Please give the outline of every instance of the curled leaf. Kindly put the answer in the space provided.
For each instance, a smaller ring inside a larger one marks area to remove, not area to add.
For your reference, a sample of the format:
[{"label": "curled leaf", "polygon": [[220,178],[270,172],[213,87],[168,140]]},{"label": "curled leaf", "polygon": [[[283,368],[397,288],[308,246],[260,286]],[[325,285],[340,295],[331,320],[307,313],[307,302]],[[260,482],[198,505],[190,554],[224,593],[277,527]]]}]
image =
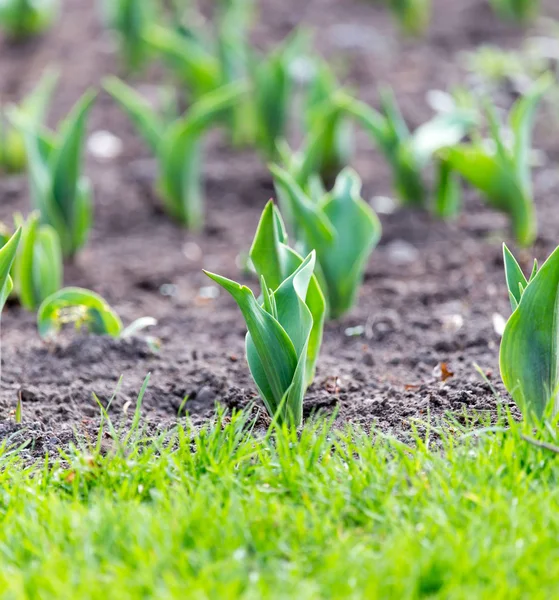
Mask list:
[{"label": "curled leaf", "polygon": [[70,287],[61,289],[45,299],[38,310],[37,319],[39,334],[44,338],[51,337],[58,333],[63,325],[67,323],[74,323],[77,329],[84,327],[88,332],[99,335],[109,335],[117,338],[122,330],[122,323],[119,317],[105,300],[97,294],[86,289],[74,287]]}]

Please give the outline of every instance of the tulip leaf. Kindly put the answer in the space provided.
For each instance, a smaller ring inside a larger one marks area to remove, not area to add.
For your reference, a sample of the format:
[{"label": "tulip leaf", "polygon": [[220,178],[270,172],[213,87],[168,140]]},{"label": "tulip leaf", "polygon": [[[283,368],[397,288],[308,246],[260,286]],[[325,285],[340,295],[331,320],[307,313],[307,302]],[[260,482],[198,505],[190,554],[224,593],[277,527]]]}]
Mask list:
[{"label": "tulip leaf", "polygon": [[528,282],[518,263],[506,245],[503,243],[503,249],[505,270],[505,274],[512,310],[514,311],[520,302],[523,291],[527,288]]},{"label": "tulip leaf", "polygon": [[538,104],[543,96],[553,84],[553,78],[548,74],[541,77],[527,94],[518,100],[512,108],[509,118],[510,123],[510,127],[514,135],[514,148],[513,152],[517,175],[522,185],[525,190],[531,191],[531,185],[530,162],[529,157],[531,150],[531,141],[533,125]]},{"label": "tulip leaf", "polygon": [[119,336],[122,330],[122,323],[119,317],[103,298],[94,292],[82,288],[68,287],[60,290],[45,299],[39,308],[37,318],[39,333],[43,338],[51,337],[60,331],[63,324],[73,322],[78,329],[84,326],[90,333],[101,335]]},{"label": "tulip leaf", "polygon": [[2,0],[0,3],[0,29],[3,29],[11,37],[15,39],[23,39],[39,33],[48,28],[58,13],[58,8],[59,4],[58,0],[42,0],[38,2],[35,0]]},{"label": "tulip leaf", "polygon": [[461,198],[461,187],[459,178],[447,162],[443,160],[438,160],[437,165],[437,176],[436,197],[434,211],[437,216],[443,219],[449,219],[457,216],[460,210]]},{"label": "tulip leaf", "polygon": [[505,386],[528,420],[541,419],[551,410],[554,416],[558,411],[559,373],[559,247],[551,255],[524,289],[517,307],[507,322],[501,343],[500,356],[501,375]]},{"label": "tulip leaf", "polygon": [[62,123],[58,137],[58,144],[51,157],[53,200],[56,204],[69,229],[73,229],[75,200],[78,193],[78,186],[80,166],[82,155],[83,141],[87,115],[93,104],[96,94],[91,91],[85,94],[75,106],[69,115]]},{"label": "tulip leaf", "polygon": [[486,150],[481,146],[471,145],[457,145],[444,151],[443,158],[453,170],[457,172],[472,185],[484,193],[492,206],[506,213],[510,216],[516,239],[523,246],[530,245],[536,237],[537,227],[532,197],[524,191],[521,183],[516,176],[512,160],[503,160],[494,155],[487,154]]},{"label": "tulip leaf", "polygon": [[[369,133],[391,167],[395,189],[403,203],[415,206],[425,206],[428,198],[427,190],[423,177],[423,170],[441,148],[455,145],[465,136],[475,123],[475,117],[470,111],[458,110],[448,114],[439,115],[419,127],[412,135],[400,111],[392,90],[381,90],[381,113],[357,100],[348,101],[348,109]],[[440,198],[436,198],[435,212],[441,215]],[[444,188],[436,193],[456,192],[456,186],[452,188]],[[451,196],[449,200],[456,199]]]},{"label": "tulip leaf", "polygon": [[10,105],[5,109],[0,108],[0,172],[16,173],[24,170],[27,162],[24,133],[26,127],[41,126],[59,74],[53,69],[47,69],[35,88],[18,106]]},{"label": "tulip leaf", "polygon": [[126,112],[128,116],[153,153],[156,153],[162,138],[163,132],[165,125],[154,110],[145,99],[132,88],[116,77],[110,76],[105,79],[103,84],[105,89],[113,96]]},{"label": "tulip leaf", "polygon": [[471,184],[485,194],[491,205],[509,215],[515,236],[519,244],[527,246],[533,243],[537,234],[537,226],[533,199],[529,157],[531,149],[531,135],[536,108],[543,95],[549,88],[551,84],[549,77],[544,75],[536,82],[528,93],[514,104],[509,115],[510,128],[514,137],[512,148],[507,147],[503,138],[502,128],[496,116],[494,106],[486,104],[486,111],[494,150],[490,150],[479,142],[453,146],[443,151],[442,158],[452,168]]},{"label": "tulip leaf", "polygon": [[[281,283],[300,267],[304,259],[294,250],[288,246],[288,240],[282,218],[271,200],[264,209],[250,252],[250,256],[257,273],[262,277],[273,290],[280,287]],[[316,364],[322,340],[323,328],[326,309],[326,302],[316,276],[313,274],[310,280],[305,300],[313,319],[313,323],[308,346],[306,371],[307,383],[309,386],[314,377]]]},{"label": "tulip leaf", "polygon": [[84,244],[91,226],[92,214],[92,195],[89,181],[80,174],[86,119],[95,98],[94,92],[87,92],[74,107],[69,115],[62,123],[58,133],[45,132],[22,112],[16,112],[14,119],[23,130],[28,158],[31,194],[36,208],[40,211],[42,223],[51,225],[58,233],[64,256],[71,258]]},{"label": "tulip leaf", "polygon": [[289,115],[289,110],[293,94],[293,83],[290,68],[293,62],[302,52],[306,37],[297,33],[291,36],[276,50],[256,63],[252,69],[252,86],[257,122],[257,143],[263,151],[268,159],[275,160],[278,153],[277,144],[279,139],[285,138]]},{"label": "tulip leaf", "polygon": [[248,331],[246,338],[246,351],[249,368],[262,399],[270,415],[277,418],[279,422],[297,426],[301,424],[303,399],[307,384],[307,354],[313,323],[312,313],[306,303],[306,298],[313,275],[316,257],[311,253],[273,292],[262,276],[263,306],[258,302],[250,289],[226,278],[210,273],[205,273],[230,293],[237,303],[244,317]]},{"label": "tulip leaf", "polygon": [[112,29],[117,34],[121,53],[124,64],[128,69],[134,71],[140,69],[148,58],[150,48],[144,37],[146,31],[153,21],[157,20],[158,15],[155,10],[155,3],[151,0],[104,0],[102,6],[104,13],[104,19],[108,28]]},{"label": "tulip leaf", "polygon": [[145,38],[148,44],[165,58],[179,74],[186,83],[192,92],[194,99],[198,99],[205,94],[218,88],[221,82],[220,66],[218,59],[209,52],[199,40],[171,29],[155,25],[146,31]]},{"label": "tulip leaf", "polygon": [[367,259],[379,240],[382,226],[373,210],[360,197],[361,182],[358,176],[352,169],[346,168],[338,176],[333,190],[315,203],[309,198],[289,173],[277,167],[271,167],[277,185],[284,193],[277,196],[283,199],[294,219],[296,242],[304,247],[306,251],[315,250],[320,269],[318,279],[326,296],[330,318],[339,318],[353,306],[363,275]]},{"label": "tulip leaf", "polygon": [[307,141],[302,152],[303,158],[299,175],[296,180],[304,186],[308,178],[314,174],[318,174],[324,181],[330,181],[350,162],[354,149],[354,140],[353,127],[347,107],[347,96],[340,86],[330,66],[326,63],[317,64],[317,73],[311,84],[306,102],[305,119],[307,134]]},{"label": "tulip leaf", "polygon": [[285,393],[291,385],[298,360],[293,343],[280,323],[259,304],[250,289],[218,275],[207,272],[205,273],[231,294],[237,303],[244,317],[251,340],[250,345],[247,337],[247,357],[250,369],[263,400],[271,415],[275,415]]},{"label": "tulip leaf", "polygon": [[166,125],[163,119],[132,88],[112,76],[105,81],[105,87],[125,110],[155,155],[159,165],[159,173],[157,189],[165,209],[173,218],[182,224],[193,229],[199,229],[203,226],[204,216],[204,202],[201,176],[202,166],[202,136],[211,125],[221,123],[224,115],[246,92],[246,86],[240,82],[220,87],[205,95],[192,105],[185,115]]},{"label": "tulip leaf", "polygon": [[18,228],[8,241],[0,249],[0,311],[2,310],[13,288],[13,282],[10,273],[13,263],[15,259],[18,247],[21,237],[21,228]]},{"label": "tulip leaf", "polygon": [[289,223],[298,242],[301,235],[299,232],[304,230],[304,235],[309,246],[313,248],[326,242],[330,243],[334,240],[335,232],[330,222],[317,208],[316,204],[307,196],[301,187],[290,173],[275,165],[271,165],[270,170],[273,175],[282,214],[289,215]]},{"label": "tulip leaf", "polygon": [[356,172],[348,168],[338,175],[333,191],[327,195],[319,206],[334,228],[336,234],[333,245],[324,246],[324,252],[317,251],[317,257],[327,285],[331,318],[337,318],[346,312],[353,306],[357,292],[361,284],[367,260],[380,239],[381,225],[375,213],[360,197],[361,182]]},{"label": "tulip leaf", "polygon": [[17,214],[14,218],[15,224],[22,229],[22,234],[12,271],[15,290],[21,305],[29,310],[35,310],[45,298],[59,289],[62,285],[63,267],[63,259],[59,236],[51,226],[39,223],[39,212],[33,212],[25,222],[21,215]]}]

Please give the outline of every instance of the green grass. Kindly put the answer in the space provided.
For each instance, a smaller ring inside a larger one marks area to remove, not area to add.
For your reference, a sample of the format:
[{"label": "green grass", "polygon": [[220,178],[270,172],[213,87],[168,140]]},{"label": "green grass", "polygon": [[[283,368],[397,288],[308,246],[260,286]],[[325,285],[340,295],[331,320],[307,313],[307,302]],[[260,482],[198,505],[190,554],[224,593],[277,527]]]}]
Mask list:
[{"label": "green grass", "polygon": [[418,439],[413,447],[393,440],[352,431],[335,434],[325,422],[307,426],[299,435],[281,431],[267,437],[254,435],[244,416],[220,417],[198,433],[188,426],[150,441],[136,428],[110,453],[102,455],[94,448],[73,450],[52,465],[25,466],[18,453],[2,449],[0,459],[0,597],[12,599],[159,598],[271,598],[308,599],[331,598],[550,598],[557,597],[559,552],[559,456],[523,441],[518,425],[465,436],[456,430],[435,445]]}]

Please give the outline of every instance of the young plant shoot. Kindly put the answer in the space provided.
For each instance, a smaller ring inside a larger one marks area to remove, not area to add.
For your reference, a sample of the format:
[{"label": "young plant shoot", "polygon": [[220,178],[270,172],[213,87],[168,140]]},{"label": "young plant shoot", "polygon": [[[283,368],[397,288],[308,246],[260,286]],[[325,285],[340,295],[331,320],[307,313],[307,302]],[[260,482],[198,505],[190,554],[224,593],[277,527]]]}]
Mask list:
[{"label": "young plant shoot", "polygon": [[[273,290],[278,289],[283,281],[287,280],[301,265],[304,261],[301,255],[289,247],[287,234],[280,214],[273,202],[269,201],[262,214],[250,252],[250,257],[257,274],[266,281],[267,285]],[[306,304],[310,311],[313,319],[313,324],[309,337],[306,372],[308,386],[312,382],[315,372],[315,367],[321,346],[326,306],[325,299],[317,279],[313,273],[310,280],[306,297]]]},{"label": "young plant shoot", "polygon": [[329,317],[336,320],[352,308],[362,281],[367,260],[380,239],[381,225],[375,213],[360,196],[361,182],[356,172],[349,168],[344,169],[337,177],[333,190],[316,201],[310,198],[295,180],[292,175],[283,169],[275,166],[271,167],[276,186],[282,192],[277,196],[284,203],[295,224],[296,242],[306,251],[315,250],[318,264],[317,275],[322,289],[326,296]]},{"label": "young plant shoot", "polygon": [[22,132],[11,122],[10,115],[22,115],[37,126],[41,125],[44,119],[46,111],[59,75],[53,70],[47,70],[34,90],[17,106],[8,106],[4,109],[0,108],[0,173],[18,173],[24,171],[26,162],[25,141]]},{"label": "young plant shoot", "polygon": [[13,282],[10,274],[16,255],[21,235],[21,228],[18,228],[16,231],[0,249],[0,313],[4,306],[13,289]]},{"label": "young plant shoot", "polygon": [[324,182],[331,182],[342,169],[349,164],[354,151],[353,125],[350,120],[344,104],[345,97],[341,92],[340,86],[330,67],[325,63],[317,62],[316,67],[316,72],[310,84],[305,103],[305,125],[308,142],[307,154],[310,148],[311,154],[315,153],[314,149],[319,150],[314,167]]},{"label": "young plant shoot", "polygon": [[220,88],[222,83],[220,64],[215,52],[211,47],[211,43],[200,35],[199,31],[186,32],[157,25],[153,25],[144,34],[147,44],[165,60],[178,77],[187,86],[189,99],[194,102],[206,94]]},{"label": "young plant shoot", "polygon": [[[330,184],[353,152],[351,131],[346,129],[348,114],[346,110],[348,98],[344,93],[335,93],[331,98],[327,99],[317,108],[312,127],[308,131],[302,146],[299,150],[293,152],[285,140],[280,139],[277,145],[281,165],[305,192],[314,199],[320,199],[325,194],[325,185]],[[287,202],[281,200],[283,189],[275,185],[282,212],[287,223],[289,231],[294,231],[296,227],[290,214]],[[345,130],[345,135],[339,135]]]},{"label": "young plant shoot", "polygon": [[535,264],[528,281],[517,262],[505,245],[504,253],[506,280],[513,313],[507,322],[501,343],[500,354],[500,368],[503,381],[507,389],[528,420],[540,420],[544,417],[555,417],[559,410],[559,361],[557,340],[559,335],[559,248],[557,248],[540,268]]},{"label": "young plant shoot", "polygon": [[[251,47],[249,41],[249,30],[254,11],[254,0],[221,0],[216,3],[215,32],[216,43],[221,75],[220,85],[228,85],[249,79],[251,68]],[[237,146],[253,143],[256,135],[255,127],[254,106],[251,98],[246,96],[239,99],[226,113],[233,144]]]},{"label": "young plant shoot", "polygon": [[537,105],[550,85],[550,79],[545,75],[533,87],[526,96],[519,99],[512,108],[509,117],[509,127],[513,142],[507,143],[505,136],[505,129],[499,122],[493,107],[488,104],[487,113],[491,137],[490,144],[477,139],[470,143],[451,146],[440,153],[441,158],[467,181],[483,193],[491,206],[509,215],[516,240],[523,246],[530,246],[537,236],[537,224],[533,199],[530,162],[532,128]]},{"label": "young plant shoot", "polygon": [[186,227],[196,230],[202,228],[204,221],[204,201],[201,169],[203,136],[210,127],[220,123],[225,112],[247,93],[243,84],[232,84],[207,94],[192,106],[183,117],[177,119],[169,124],[134,90],[115,77],[110,77],[105,82],[105,87],[128,114],[149,147],[157,159],[159,170],[157,188],[165,209],[171,217]]},{"label": "young plant shoot", "polygon": [[287,39],[280,47],[261,59],[253,59],[254,64],[251,71],[252,92],[255,106],[254,111],[256,115],[256,144],[268,160],[278,160],[278,141],[286,137],[290,108],[294,92],[294,82],[291,72],[291,68],[298,56],[302,55],[304,48],[308,41],[308,36],[296,34]]},{"label": "young plant shoot", "polygon": [[286,280],[274,291],[267,285],[265,278],[261,278],[263,305],[259,303],[250,289],[226,278],[209,272],[205,273],[231,294],[237,303],[245,319],[248,331],[246,338],[246,352],[249,368],[260,395],[270,415],[277,419],[278,423],[298,427],[302,421],[303,400],[309,378],[307,373],[309,344],[313,327],[313,316],[307,302],[308,292],[315,265],[315,255],[313,251]]},{"label": "young plant shoot", "polygon": [[36,310],[43,300],[61,288],[63,276],[63,260],[59,237],[54,228],[46,224],[39,224],[39,212],[33,212],[25,222],[21,215],[16,215],[14,219],[16,224],[22,231],[21,239],[12,272],[14,283],[14,291],[22,306],[29,310]]},{"label": "young plant shoot", "polygon": [[41,33],[49,27],[56,17],[58,10],[58,0],[0,0],[0,30],[2,30],[10,37],[14,39],[20,39],[29,37]]},{"label": "young plant shoot", "polygon": [[28,170],[33,204],[39,210],[42,223],[52,226],[59,236],[64,257],[73,258],[77,252],[86,242],[92,221],[92,191],[89,179],[81,174],[83,143],[87,117],[96,96],[90,91],[85,93],[59,127],[58,132],[45,132],[23,114],[19,113],[13,118],[24,134],[29,166]]},{"label": "young plant shoot", "polygon": [[67,287],[57,291],[45,299],[38,309],[37,318],[38,330],[41,337],[47,339],[55,337],[66,324],[73,323],[76,330],[84,329],[89,333],[97,335],[106,335],[118,338],[130,337],[145,328],[156,325],[156,320],[150,317],[143,317],[131,323],[128,327],[124,327],[119,316],[101,296],[89,290],[76,287]]},{"label": "young plant shoot", "polygon": [[[191,101],[196,102],[209,93],[213,93],[223,87],[248,81],[250,74],[253,70],[251,50],[248,38],[248,29],[253,15],[253,0],[237,0],[229,2],[217,2],[212,27],[167,28],[155,25],[146,32],[145,37],[150,46],[162,56],[185,83]],[[239,145],[254,142],[256,136],[254,106],[254,99],[248,96],[240,98],[222,111],[220,118],[227,126],[234,144]]]},{"label": "young plant shoot", "polygon": [[[438,115],[421,126],[412,135],[399,109],[392,92],[384,89],[381,93],[382,113],[358,100],[348,100],[348,110],[369,133],[379,150],[390,165],[397,194],[404,204],[419,207],[427,207],[429,195],[423,176],[424,171],[439,149],[459,143],[476,122],[472,111],[457,110],[449,113]],[[452,193],[457,193],[454,185],[447,189]],[[448,190],[437,191],[437,195]]]},{"label": "young plant shoot", "polygon": [[136,71],[142,67],[149,55],[149,46],[145,39],[145,34],[148,28],[157,17],[153,0],[103,0],[104,19],[108,27],[118,35],[121,54],[124,64],[129,70]]}]

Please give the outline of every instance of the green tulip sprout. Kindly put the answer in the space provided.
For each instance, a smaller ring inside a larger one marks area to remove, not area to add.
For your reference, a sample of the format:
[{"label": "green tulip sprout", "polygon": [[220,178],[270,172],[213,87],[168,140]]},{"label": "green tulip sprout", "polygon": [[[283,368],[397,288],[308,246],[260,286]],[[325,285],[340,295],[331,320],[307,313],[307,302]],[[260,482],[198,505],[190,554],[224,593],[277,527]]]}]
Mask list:
[{"label": "green tulip sprout", "polygon": [[313,328],[313,317],[307,302],[308,291],[315,265],[315,256],[313,251],[300,265],[276,290],[269,289],[265,279],[261,278],[263,305],[259,303],[250,289],[224,277],[211,273],[205,273],[231,294],[237,303],[245,319],[248,331],[246,338],[246,354],[250,371],[267,410],[279,423],[297,427],[302,423],[303,402],[308,380],[307,373],[309,342]]},{"label": "green tulip sprout", "polygon": [[56,336],[65,324],[73,323],[77,330],[85,329],[89,333],[97,335],[105,335],[117,338],[125,338],[134,335],[142,329],[156,325],[157,321],[150,317],[144,317],[136,320],[127,327],[123,327],[120,317],[102,297],[89,290],[76,287],[68,287],[59,290],[46,298],[39,307],[37,315],[37,323],[40,336],[45,339],[50,339]]},{"label": "green tulip sprout", "polygon": [[[264,279],[269,287],[274,290],[280,287],[281,283],[285,280],[300,267],[304,260],[295,250],[289,247],[287,234],[279,211],[271,200],[266,206],[261,217],[250,252],[250,257],[257,274]],[[316,277],[313,273],[309,283],[306,299],[306,303],[311,313],[313,320],[313,325],[309,337],[306,372],[308,386],[312,382],[315,372],[315,368],[322,340],[323,328],[326,309],[326,301]]]},{"label": "green tulip sprout", "polygon": [[16,231],[0,249],[0,313],[4,306],[13,289],[13,281],[10,274],[16,255],[21,236],[21,228],[18,228]]},{"label": "green tulip sprout", "polygon": [[532,125],[538,103],[551,84],[550,79],[545,75],[533,87],[526,96],[519,99],[514,105],[509,116],[509,125],[513,143],[508,144],[493,107],[487,105],[487,112],[491,136],[491,145],[478,140],[465,144],[451,146],[440,153],[441,158],[455,171],[473,186],[483,192],[491,206],[509,215],[516,239],[521,246],[530,246],[537,236],[537,226],[532,189],[530,161]]},{"label": "green tulip sprout", "polygon": [[[217,2],[215,21],[217,54],[220,63],[221,85],[228,85],[248,80],[251,69],[251,49],[248,36],[254,10],[254,0],[221,0]],[[233,144],[238,146],[253,143],[256,135],[253,103],[251,98],[243,97],[236,102],[225,115],[228,122]]]},{"label": "green tulip sprout", "polygon": [[202,228],[204,221],[204,204],[201,169],[202,147],[202,138],[207,129],[221,120],[223,113],[236,103],[247,92],[243,84],[232,84],[208,93],[191,107],[184,116],[169,124],[138,94],[130,87],[115,77],[110,77],[105,82],[105,88],[117,101],[124,108],[158,161],[159,173],[157,188],[165,209],[174,219],[183,225],[195,230]]},{"label": "green tulip sprout", "polygon": [[411,133],[399,109],[392,92],[384,89],[381,93],[382,113],[358,100],[348,100],[348,110],[370,134],[376,145],[391,167],[395,188],[399,197],[404,204],[419,207],[427,207],[429,196],[423,173],[429,163],[440,149],[457,144],[475,124],[475,118],[471,111],[457,110],[447,114],[438,115],[418,128],[415,132]]},{"label": "green tulip sprout", "polygon": [[63,276],[63,263],[62,252],[58,235],[52,226],[39,223],[39,212],[33,212],[25,222],[22,216],[18,214],[14,218],[16,225],[20,227],[22,232],[21,239],[12,272],[14,283],[14,291],[22,306],[30,310],[36,310],[44,299],[61,288]]},{"label": "green tulip sprout", "polygon": [[87,117],[96,96],[91,90],[81,98],[60,126],[57,133],[43,131],[23,114],[17,113],[14,119],[24,134],[28,159],[28,168],[32,198],[35,208],[39,210],[42,222],[53,227],[59,236],[64,256],[71,259],[86,242],[92,222],[92,191],[89,179],[81,174],[81,167],[85,130]]},{"label": "green tulip sprout", "polygon": [[295,225],[294,230],[296,242],[307,252],[315,249],[318,263],[318,277],[327,300],[329,317],[335,319],[344,315],[355,303],[358,290],[362,281],[367,260],[380,239],[381,225],[375,213],[360,196],[361,182],[356,172],[349,168],[344,169],[337,177],[333,190],[316,201],[308,196],[290,173],[276,166],[271,166],[276,186],[282,192],[278,196],[283,213],[285,207]]},{"label": "green tulip sprout", "polygon": [[343,168],[348,165],[352,157],[354,148],[353,125],[345,108],[345,97],[333,72],[327,64],[318,62],[316,66],[316,72],[310,84],[305,103],[305,126],[310,148],[316,148],[320,150],[313,167],[324,181],[332,181]]},{"label": "green tulip sprout", "polygon": [[120,50],[125,66],[134,72],[143,66],[149,54],[149,46],[145,39],[146,31],[156,17],[156,13],[153,0],[104,0],[103,5],[104,19],[108,27],[116,32],[119,38]]},{"label": "green tulip sprout", "polygon": [[[149,45],[160,54],[185,83],[191,101],[196,102],[202,99],[206,94],[215,92],[223,87],[248,81],[252,66],[251,48],[248,39],[248,30],[254,10],[252,0],[236,0],[227,2],[216,2],[212,27],[182,27],[174,28],[155,25],[146,30],[145,38]],[[227,124],[234,145],[253,143],[256,135],[255,126],[254,103],[252,98],[246,96],[233,103],[221,114],[220,119]]]},{"label": "green tulip sprout", "polygon": [[25,168],[26,160],[25,141],[22,132],[11,121],[24,117],[36,126],[42,125],[48,105],[58,79],[58,73],[52,69],[47,70],[34,90],[17,106],[8,106],[4,109],[0,108],[0,174],[5,173],[9,174],[22,172]]},{"label": "green tulip sprout", "polygon": [[[308,131],[300,149],[293,151],[285,139],[280,139],[277,146],[281,167],[286,170],[306,193],[312,197],[321,196],[326,184],[330,183],[338,173],[337,169],[341,168],[352,153],[352,136],[338,135],[345,127],[348,114],[346,110],[348,99],[344,92],[335,94],[315,108],[316,112],[312,120],[313,126]],[[289,214],[289,209],[286,202],[280,202],[283,215],[288,224],[288,230],[292,230],[294,225]],[[283,190],[276,185],[276,191],[279,198],[283,194]]]},{"label": "green tulip sprout", "polygon": [[166,61],[188,89],[190,100],[196,101],[206,94],[220,88],[222,81],[219,60],[206,40],[201,37],[190,32],[186,32],[157,25],[153,25],[145,32],[144,37],[148,45]]},{"label": "green tulip sprout", "polygon": [[251,70],[251,78],[254,103],[254,112],[256,116],[256,144],[263,152],[267,159],[275,161],[278,157],[278,142],[286,137],[289,117],[289,112],[293,98],[294,85],[291,68],[296,58],[301,55],[305,46],[308,42],[308,36],[296,33],[268,55],[260,59],[253,59],[254,64]]},{"label": "green tulip sprout", "polygon": [[506,279],[513,312],[505,327],[500,350],[500,368],[503,381],[507,389],[528,420],[538,420],[549,415],[553,417],[559,412],[559,359],[558,352],[559,320],[558,316],[559,298],[559,248],[557,248],[539,269],[535,262],[529,281],[525,276],[520,267],[505,245],[504,252]]}]

